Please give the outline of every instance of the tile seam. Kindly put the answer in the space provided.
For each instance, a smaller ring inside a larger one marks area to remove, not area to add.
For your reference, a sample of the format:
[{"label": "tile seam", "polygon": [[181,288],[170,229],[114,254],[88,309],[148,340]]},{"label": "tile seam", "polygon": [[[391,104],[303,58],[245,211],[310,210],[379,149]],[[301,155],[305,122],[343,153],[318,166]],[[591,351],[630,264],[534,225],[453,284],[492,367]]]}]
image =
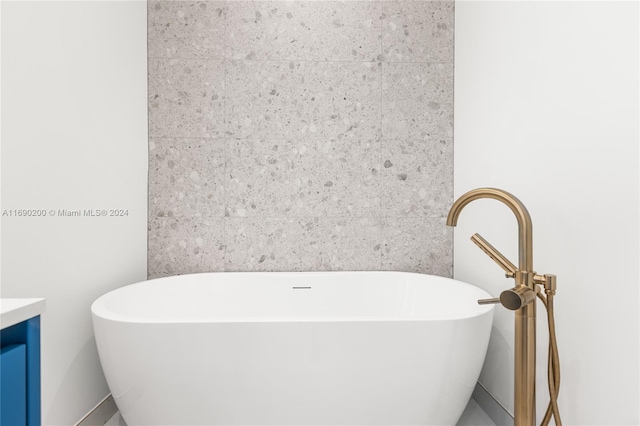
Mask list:
[{"label": "tile seam", "polygon": [[441,61],[361,61],[339,60],[304,59],[266,59],[256,60],[223,58],[221,59],[205,57],[148,57],[148,60],[181,60],[204,61],[227,62],[244,62],[253,63],[276,62],[288,63],[289,62],[336,63],[368,64],[378,63],[379,64],[434,64],[453,65],[453,62]]}]

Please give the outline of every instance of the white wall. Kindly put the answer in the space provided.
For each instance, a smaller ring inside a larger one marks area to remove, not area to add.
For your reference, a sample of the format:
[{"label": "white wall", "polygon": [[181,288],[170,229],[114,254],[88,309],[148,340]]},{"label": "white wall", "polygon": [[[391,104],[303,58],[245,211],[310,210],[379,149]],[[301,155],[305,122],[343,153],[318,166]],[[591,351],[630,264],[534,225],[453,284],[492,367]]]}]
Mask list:
[{"label": "white wall", "polygon": [[[565,425],[638,425],[639,295],[639,65],[638,2],[478,2],[456,1],[455,114],[455,196],[477,187],[490,186],[506,189],[520,198],[530,210],[534,226],[534,265],[539,273],[554,273],[558,275],[557,322],[562,371],[560,407]],[[467,239],[477,231],[517,264],[517,225],[508,208],[492,200],[479,200],[465,208],[455,232],[454,276],[477,284],[495,295],[512,285],[497,266]],[[496,312],[489,354],[480,380],[499,401],[513,410],[513,314],[500,307]],[[546,321],[538,321],[538,421],[548,401],[546,381]]]},{"label": "white wall", "polygon": [[91,323],[90,305],[95,298],[111,289],[146,278],[147,200],[146,23],[146,1],[108,2],[12,2],[2,1],[2,40],[2,209],[128,209],[130,216],[100,218],[84,217],[2,218],[2,297],[46,297],[47,309],[42,318],[42,392],[43,424],[48,425],[73,425],[108,393],[97,355]]}]

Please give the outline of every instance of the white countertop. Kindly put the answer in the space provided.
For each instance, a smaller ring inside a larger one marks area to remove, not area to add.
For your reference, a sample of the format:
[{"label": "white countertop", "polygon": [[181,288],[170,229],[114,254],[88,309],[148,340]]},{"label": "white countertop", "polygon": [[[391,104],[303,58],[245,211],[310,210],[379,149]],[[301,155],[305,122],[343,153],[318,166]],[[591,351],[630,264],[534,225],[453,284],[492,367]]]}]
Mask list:
[{"label": "white countertop", "polygon": [[45,299],[41,298],[0,298],[0,330],[24,321],[39,315],[45,310]]}]

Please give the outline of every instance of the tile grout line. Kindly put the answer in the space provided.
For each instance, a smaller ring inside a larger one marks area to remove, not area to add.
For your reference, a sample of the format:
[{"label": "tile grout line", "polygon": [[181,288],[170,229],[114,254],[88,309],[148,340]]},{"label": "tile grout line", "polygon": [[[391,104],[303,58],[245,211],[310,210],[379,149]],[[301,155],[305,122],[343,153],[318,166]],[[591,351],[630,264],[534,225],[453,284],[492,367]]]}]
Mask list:
[{"label": "tile grout line", "polygon": [[[451,172],[450,176],[451,180],[451,186],[450,203],[453,205],[455,193],[455,33],[455,1],[452,8],[452,15],[453,33],[451,41],[451,48],[452,52],[451,57],[452,90],[451,95],[452,126],[451,145]],[[451,258],[450,267],[450,277],[453,278],[454,270],[455,246],[454,235],[455,229],[450,229],[450,254]]]},{"label": "tile grout line", "polygon": [[291,216],[280,215],[240,216],[207,215],[205,216],[189,216],[181,215],[167,216],[159,217],[165,219],[194,218],[226,219],[243,220],[258,219],[281,220],[324,219],[330,220],[369,219],[383,220],[387,219],[402,220],[439,220],[446,219],[446,216],[439,215],[409,216],[394,216],[390,214],[372,215],[335,216],[320,215],[312,214],[311,215]]},{"label": "tile grout line", "polygon": [[448,65],[453,65],[453,62],[439,61],[386,61],[372,60],[364,61],[342,60],[331,60],[309,59],[299,59],[295,58],[289,59],[266,59],[256,60],[242,59],[220,58],[198,57],[148,57],[148,60],[159,60],[170,61],[174,60],[181,61],[201,61],[224,62],[237,62],[260,63],[272,62],[277,63],[302,62],[307,63],[340,63],[363,64],[377,63],[380,64],[431,64],[435,65],[439,64]]},{"label": "tile grout line", "polygon": [[[149,138],[158,139],[185,139],[208,140],[250,141],[264,140],[281,141],[289,142],[299,140],[299,137],[218,137],[196,136],[163,136],[149,135]],[[386,137],[363,138],[328,138],[306,138],[305,141],[332,141],[343,142],[366,141],[370,141],[374,142],[387,140],[389,141],[401,139],[399,138]],[[431,140],[431,138],[408,137],[410,138],[403,138],[402,141],[408,141],[425,142]],[[451,138],[441,138],[442,140],[451,141]]]},{"label": "tile grout line", "polygon": [[149,279],[150,273],[150,236],[151,220],[150,216],[151,208],[151,165],[152,157],[150,148],[151,140],[151,126],[149,102],[150,82],[151,69],[149,65],[151,58],[148,57],[150,40],[149,33],[149,14],[150,2],[147,2],[146,7],[146,27],[147,45],[146,51],[147,55],[146,66],[147,72],[146,76],[147,96],[146,102],[147,116],[147,189],[146,193],[147,197],[147,207],[146,220],[147,224],[146,237],[146,261],[147,265],[146,270],[146,278]]},{"label": "tile grout line", "polygon": [[[378,177],[379,182],[378,189],[378,196],[380,200],[380,211],[383,212],[383,197],[384,191],[383,187],[385,182],[382,178],[382,156],[384,147],[383,130],[383,110],[384,106],[383,97],[384,92],[383,71],[384,64],[381,60],[378,65],[379,69],[379,100],[380,104],[379,117],[379,124],[378,135],[380,140],[379,144],[378,165],[379,170]],[[387,220],[383,217],[381,217],[378,222],[379,234],[378,238],[379,250],[379,264],[378,269],[383,271],[384,230]],[[378,15],[378,19],[380,27],[380,40],[379,44],[380,48],[380,55],[384,55],[384,41],[383,43],[384,33],[383,7],[382,0],[378,0],[379,11]]]},{"label": "tile grout line", "polygon": [[[224,55],[225,59],[224,64],[224,127],[225,135],[229,137],[229,86],[228,82],[229,64],[228,60],[229,54],[229,2],[225,0],[224,5],[225,8],[224,13]],[[222,230],[222,234],[221,238],[223,246],[222,261],[221,271],[227,271],[227,251],[228,247],[227,243],[227,220],[225,220],[226,214],[228,210],[228,169],[227,169],[229,149],[229,140],[225,138],[224,148],[223,185],[223,207]]]}]

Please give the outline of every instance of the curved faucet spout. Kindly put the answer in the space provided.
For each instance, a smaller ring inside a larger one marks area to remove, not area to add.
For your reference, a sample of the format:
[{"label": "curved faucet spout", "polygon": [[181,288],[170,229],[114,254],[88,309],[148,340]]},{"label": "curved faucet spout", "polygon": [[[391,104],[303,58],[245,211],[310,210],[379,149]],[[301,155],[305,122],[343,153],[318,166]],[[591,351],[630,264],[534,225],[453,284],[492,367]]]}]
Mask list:
[{"label": "curved faucet spout", "polygon": [[523,272],[533,272],[532,247],[532,237],[533,231],[531,218],[526,208],[520,200],[506,191],[494,188],[479,188],[470,191],[461,196],[455,201],[450,210],[447,219],[447,226],[456,226],[460,214],[463,208],[471,202],[477,199],[484,198],[491,198],[502,202],[510,208],[517,218],[519,231],[519,270]]}]

